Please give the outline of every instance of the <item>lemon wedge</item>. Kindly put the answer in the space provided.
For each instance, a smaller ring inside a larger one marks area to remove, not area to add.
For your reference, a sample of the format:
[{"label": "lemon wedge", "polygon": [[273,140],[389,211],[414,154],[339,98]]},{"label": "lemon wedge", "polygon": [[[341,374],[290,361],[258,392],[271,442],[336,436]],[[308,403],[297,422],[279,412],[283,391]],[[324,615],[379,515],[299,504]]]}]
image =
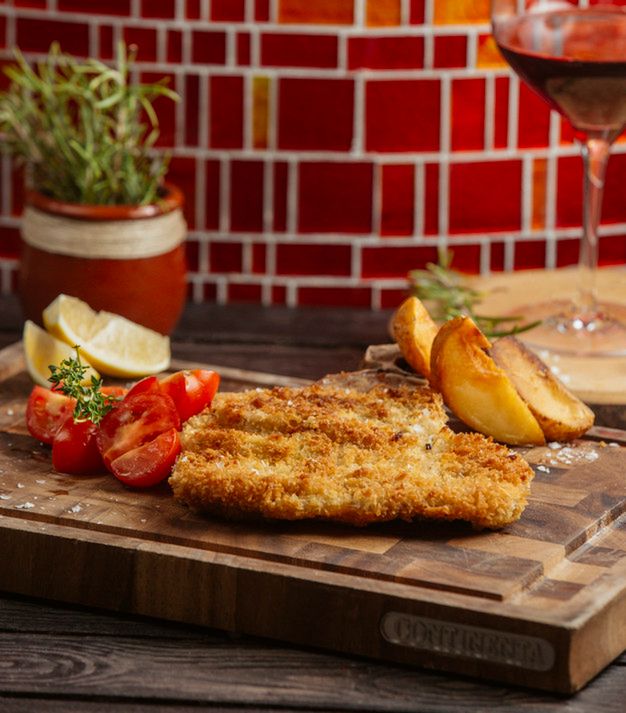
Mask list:
[{"label": "lemon wedge", "polygon": [[[27,320],[24,325],[23,334],[23,346],[26,366],[29,374],[35,383],[48,388],[52,386],[48,379],[52,375],[48,366],[53,365],[58,366],[64,360],[76,356],[75,350],[68,344],[55,338],[31,321]],[[92,376],[99,377],[98,373],[83,356],[81,349],[81,362],[88,368],[82,383],[89,383]]]},{"label": "lemon wedge", "polygon": [[85,302],[77,298],[61,294],[43,311],[44,324],[49,333],[71,345],[78,344],[86,360],[104,374],[120,377],[138,377],[163,371],[169,367],[171,355],[169,338],[118,315],[104,311],[96,312]]}]

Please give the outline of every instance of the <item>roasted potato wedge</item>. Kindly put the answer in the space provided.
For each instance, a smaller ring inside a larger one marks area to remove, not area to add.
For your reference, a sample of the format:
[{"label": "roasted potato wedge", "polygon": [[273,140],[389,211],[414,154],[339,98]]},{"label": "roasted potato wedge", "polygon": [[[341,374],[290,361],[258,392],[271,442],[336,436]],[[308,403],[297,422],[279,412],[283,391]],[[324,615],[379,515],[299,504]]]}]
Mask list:
[{"label": "roasted potato wedge", "polygon": [[409,365],[418,373],[429,379],[430,373],[430,360],[432,343],[439,329],[420,300],[413,296],[406,299],[397,309],[392,318],[391,327],[392,334],[403,356]]},{"label": "roasted potato wedge", "polygon": [[490,351],[493,360],[508,376],[538,422],[547,440],[552,441],[569,441],[581,436],[594,424],[594,413],[577,397],[568,390],[552,373],[545,363],[513,336],[496,340]]},{"label": "roasted potato wedge", "polygon": [[459,419],[472,428],[499,441],[512,445],[541,445],[545,443],[544,434],[537,420],[504,371],[498,367],[487,351],[492,345],[470,317],[457,317],[445,323],[439,330],[432,344],[430,378],[431,386],[441,393],[446,404]]}]

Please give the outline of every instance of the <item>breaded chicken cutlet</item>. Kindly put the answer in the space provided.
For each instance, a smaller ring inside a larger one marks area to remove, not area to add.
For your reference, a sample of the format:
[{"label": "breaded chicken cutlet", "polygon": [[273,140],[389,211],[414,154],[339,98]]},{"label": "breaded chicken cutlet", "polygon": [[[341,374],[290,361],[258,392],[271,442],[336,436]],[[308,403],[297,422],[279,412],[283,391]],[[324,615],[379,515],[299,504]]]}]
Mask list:
[{"label": "breaded chicken cutlet", "polygon": [[288,519],[320,518],[356,525],[399,519],[410,521],[420,517],[468,521],[478,528],[500,528],[518,519],[525,507],[533,471],[519,455],[479,434],[454,433],[448,428],[441,397],[426,386],[364,372],[341,376],[303,387],[263,389],[217,395],[211,409],[189,420],[182,433],[183,448],[169,481],[176,498],[198,510],[238,519],[253,517]]}]

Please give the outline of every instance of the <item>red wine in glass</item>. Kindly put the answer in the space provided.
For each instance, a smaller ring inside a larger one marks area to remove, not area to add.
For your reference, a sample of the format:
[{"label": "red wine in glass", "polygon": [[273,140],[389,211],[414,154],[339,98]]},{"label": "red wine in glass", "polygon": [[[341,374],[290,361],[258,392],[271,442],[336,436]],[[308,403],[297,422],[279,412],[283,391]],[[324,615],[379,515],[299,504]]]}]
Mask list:
[{"label": "red wine in glass", "polygon": [[[564,2],[539,2],[519,14],[515,5],[508,12],[493,13],[494,37],[504,57],[519,76],[572,124],[582,145],[586,176],[583,217],[584,231],[580,254],[581,284],[577,302],[572,304],[563,301],[528,307],[527,317],[545,319],[543,326],[529,333],[528,341],[560,351],[603,354],[626,352],[626,305],[598,304],[595,293],[595,274],[598,257],[598,228],[606,167],[612,142],[620,135],[626,125],[626,7],[614,3],[581,8]],[[495,9],[507,4],[495,2]]]}]

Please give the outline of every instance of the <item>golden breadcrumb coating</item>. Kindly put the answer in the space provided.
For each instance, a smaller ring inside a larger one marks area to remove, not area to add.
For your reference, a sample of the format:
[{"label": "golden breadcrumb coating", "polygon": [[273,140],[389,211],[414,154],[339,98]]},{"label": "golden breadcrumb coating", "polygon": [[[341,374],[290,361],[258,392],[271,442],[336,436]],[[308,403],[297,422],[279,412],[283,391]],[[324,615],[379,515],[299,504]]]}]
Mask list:
[{"label": "golden breadcrumb coating", "polygon": [[221,393],[215,399],[211,409],[189,420],[182,433],[183,448],[169,481],[176,498],[194,508],[234,518],[255,517],[287,519],[320,518],[358,525],[396,519],[411,520],[417,517],[467,520],[477,527],[500,528],[518,519],[525,507],[533,471],[519,455],[479,434],[454,434],[447,426],[441,397],[425,386],[364,372],[356,375],[340,375],[306,387],[261,389],[238,393]]}]

